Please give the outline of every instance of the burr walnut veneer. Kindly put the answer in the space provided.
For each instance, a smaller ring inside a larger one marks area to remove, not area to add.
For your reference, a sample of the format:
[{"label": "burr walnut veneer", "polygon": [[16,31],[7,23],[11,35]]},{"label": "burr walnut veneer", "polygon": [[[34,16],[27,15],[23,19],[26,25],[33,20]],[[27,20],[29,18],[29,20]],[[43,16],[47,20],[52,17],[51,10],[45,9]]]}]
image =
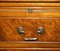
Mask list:
[{"label": "burr walnut veneer", "polygon": [[39,50],[46,51],[51,51],[49,50],[54,51],[60,51],[60,1],[58,0],[0,0],[0,51],[41,51]]}]

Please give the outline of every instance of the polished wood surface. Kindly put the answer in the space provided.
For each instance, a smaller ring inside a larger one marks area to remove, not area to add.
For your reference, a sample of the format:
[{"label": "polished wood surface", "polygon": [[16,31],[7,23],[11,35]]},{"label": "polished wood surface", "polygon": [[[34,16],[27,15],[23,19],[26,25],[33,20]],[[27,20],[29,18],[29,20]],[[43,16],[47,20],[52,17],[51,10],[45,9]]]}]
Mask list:
[{"label": "polished wood surface", "polygon": [[[36,1],[58,1],[60,0],[34,0]],[[21,1],[35,1],[33,0],[20,0]],[[0,0],[1,1],[13,1],[11,0]],[[12,0],[15,1],[16,1],[16,0]],[[18,2],[19,0],[17,0]]]},{"label": "polished wood surface", "polygon": [[[59,29],[60,23],[60,19],[33,19],[35,20],[31,19],[0,19],[0,34],[1,32],[0,36],[2,37],[0,40],[1,41],[24,41],[24,38],[28,37],[26,38],[33,37],[34,38],[35,37],[39,39],[36,41],[45,42],[60,42],[60,27]],[[25,34],[23,35],[19,34],[17,31],[18,26],[19,27],[23,27],[25,30]],[[42,35],[37,34],[37,30],[39,27],[43,27],[45,30],[45,32],[41,34]],[[4,21],[3,22],[3,20],[4,20]],[[14,38],[13,39],[13,37],[14,37]]]},{"label": "polished wood surface", "polygon": [[20,3],[16,2],[14,3],[10,3],[6,2],[8,3],[0,3],[0,7],[60,7],[60,3]]},{"label": "polished wood surface", "polygon": [[[7,18],[5,17],[10,18],[8,17],[13,18],[13,17],[16,18],[24,18],[22,19],[27,18],[32,18],[30,17],[34,18],[37,17],[35,18],[44,17],[49,17],[47,18],[52,17],[52,18],[55,17],[60,17],[60,7],[0,7],[0,19],[2,17]],[[32,13],[30,13],[29,14],[28,9],[32,9]],[[4,15],[3,16],[3,14],[4,14]]]},{"label": "polished wood surface", "polygon": [[[14,1],[10,0],[0,0],[0,51],[41,51],[39,50],[44,51],[60,51],[60,1],[58,0],[12,0]],[[19,27],[23,27],[25,31],[25,33],[26,34],[22,35],[17,32],[17,28]],[[39,27],[43,27],[45,29],[44,33],[40,34],[37,34],[37,30]],[[35,41],[25,41],[24,38],[33,38],[31,37],[36,38],[38,39]],[[32,13],[30,13],[29,14],[28,9],[32,9]]]},{"label": "polished wood surface", "polygon": [[59,42],[55,43],[48,42],[50,43],[46,42],[4,42],[0,43],[0,50],[4,50],[2,49],[6,50],[10,50],[8,51],[12,50],[12,51],[16,50],[14,51],[19,50],[25,51],[23,50],[29,51],[27,50],[32,51],[30,50],[35,51],[39,51],[37,50],[41,51],[39,50],[47,51],[52,50],[53,51],[53,50],[57,51],[60,50],[60,43]]}]

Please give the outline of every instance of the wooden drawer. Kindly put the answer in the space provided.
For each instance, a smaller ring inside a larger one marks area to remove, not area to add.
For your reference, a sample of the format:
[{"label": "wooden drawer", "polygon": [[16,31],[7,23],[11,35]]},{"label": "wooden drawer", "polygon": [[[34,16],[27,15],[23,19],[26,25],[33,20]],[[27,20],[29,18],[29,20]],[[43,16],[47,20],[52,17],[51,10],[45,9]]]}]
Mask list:
[{"label": "wooden drawer", "polygon": [[[38,18],[34,19],[36,18],[31,19],[27,18],[29,19],[20,19],[22,18],[18,19],[13,19],[15,18],[11,19],[7,18],[6,19],[2,18],[0,20],[0,50],[3,51],[1,50],[5,51],[3,50],[9,50],[10,51],[10,50],[14,51],[15,49],[15,51],[20,50],[18,51],[22,50],[21,51],[27,50],[32,51],[30,50],[34,51],[38,51],[36,50],[40,51],[40,50],[44,51],[48,50],[47,51],[51,50],[54,51],[52,50],[59,51],[60,49],[60,26],[59,28],[60,24],[60,18],[45,18],[41,19],[43,18],[36,19]],[[24,32],[26,33],[23,34],[17,32],[19,31],[17,31],[19,27],[23,27],[24,28]],[[37,33],[37,31],[39,27],[43,27],[44,28],[44,32],[43,32],[40,34]],[[27,40],[24,38],[38,38],[35,40]]]},{"label": "wooden drawer", "polygon": [[[57,7],[0,7],[0,19],[2,17],[7,18],[5,17],[9,17],[13,18],[11,17],[20,18],[18,17],[23,18],[30,18],[30,17],[34,18],[37,17],[35,18],[44,17],[60,17],[60,7],[55,8]],[[3,14],[4,14],[4,15],[3,16]]]},{"label": "wooden drawer", "polygon": [[[48,3],[45,3],[46,0],[44,0],[44,2],[42,1],[38,0],[38,1],[37,0],[33,2],[33,0],[32,1],[28,0],[26,3],[26,0],[21,0],[23,1],[17,0],[17,2],[14,0],[15,1],[7,0],[8,1],[4,0],[4,2],[2,1],[0,1],[4,3],[0,3],[0,51],[6,51],[4,50],[15,51],[26,51],[24,50],[29,51],[41,51],[39,50],[45,51],[43,50],[47,51],[52,50],[56,50],[56,51],[60,50],[60,25],[59,27],[60,23],[60,5],[59,0],[58,1],[54,0],[50,0],[52,1],[48,0],[48,1]],[[38,3],[36,2],[39,2],[39,1],[43,3]],[[56,3],[57,2],[59,3]]]},{"label": "wooden drawer", "polygon": [[[25,41],[26,39],[24,38],[37,38],[36,42],[37,41],[42,42],[60,42],[60,26],[59,28],[60,24],[60,18],[47,18],[43,19],[45,18],[41,19],[42,18],[38,19],[33,18],[35,19],[2,19],[4,18],[0,19],[0,34],[1,32],[0,37],[1,38],[0,41]],[[21,28],[19,27],[23,27],[24,33],[25,34],[19,33],[17,32],[18,28]],[[38,29],[41,27],[43,27],[44,30],[43,31],[40,35],[38,32]],[[28,41],[30,41],[29,39]]]}]

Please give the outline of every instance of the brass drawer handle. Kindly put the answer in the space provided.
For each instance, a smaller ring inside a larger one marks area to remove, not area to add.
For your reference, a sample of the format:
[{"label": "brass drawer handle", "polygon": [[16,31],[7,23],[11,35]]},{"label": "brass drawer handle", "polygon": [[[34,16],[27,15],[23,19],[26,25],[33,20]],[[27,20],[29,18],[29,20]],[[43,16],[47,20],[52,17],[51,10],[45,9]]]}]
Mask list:
[{"label": "brass drawer handle", "polygon": [[19,27],[18,26],[17,31],[19,34],[24,34],[25,32],[23,27]]},{"label": "brass drawer handle", "polygon": [[29,41],[34,41],[38,39],[36,38],[24,38],[24,40]]},{"label": "brass drawer handle", "polygon": [[37,34],[43,34],[45,30],[43,27],[39,27],[37,31]]}]

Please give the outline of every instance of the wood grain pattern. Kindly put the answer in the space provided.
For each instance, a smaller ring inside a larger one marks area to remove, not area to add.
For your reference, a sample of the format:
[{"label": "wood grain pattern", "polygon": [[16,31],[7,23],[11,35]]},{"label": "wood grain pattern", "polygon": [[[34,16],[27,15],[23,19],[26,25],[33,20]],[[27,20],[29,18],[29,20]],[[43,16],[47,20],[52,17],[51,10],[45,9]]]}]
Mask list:
[{"label": "wood grain pattern", "polygon": [[14,51],[15,49],[15,51],[20,50],[18,51],[22,50],[21,51],[27,50],[26,51],[30,50],[31,51],[31,50],[34,51],[39,51],[37,50],[41,51],[40,50],[46,51],[44,50],[48,51],[50,50],[54,51],[52,50],[59,51],[60,49],[60,43],[47,43],[49,42],[45,43],[41,43],[43,42],[38,43],[32,42],[34,43],[30,42],[0,42],[0,50],[9,50],[10,51],[10,50]]},{"label": "wood grain pattern", "polygon": [[1,1],[60,1],[60,0],[0,0]]},{"label": "wood grain pattern", "polygon": [[15,49],[24,48],[22,49],[27,48],[38,48],[36,49],[43,48],[60,48],[60,43],[58,42],[56,43],[55,41],[54,43],[50,42],[37,42],[31,41],[33,42],[27,41],[29,42],[24,41],[22,42],[0,42],[0,49],[4,49],[2,48],[7,49],[13,49],[17,48]]},{"label": "wood grain pattern", "polygon": [[[31,17],[35,18],[35,17],[39,18],[37,17],[60,17],[60,7],[0,7],[0,17],[5,17],[3,18],[8,17],[14,17],[19,18],[17,17],[24,18],[29,17],[27,18]],[[29,14],[28,9],[32,9],[32,13],[30,13]],[[3,16],[3,14],[4,14],[4,15]]]},{"label": "wood grain pattern", "polygon": [[[0,51],[6,51],[4,50],[9,51],[18,51],[16,50],[21,51],[29,51],[27,50],[32,51],[30,50],[35,51],[41,51],[39,50],[46,51],[50,51],[51,49],[51,51],[55,50],[56,51],[60,51],[60,28],[59,27],[60,23],[60,19],[52,19],[54,20],[50,19],[5,19],[1,18],[0,21],[0,38],[1,36],[0,41]],[[25,30],[26,34],[25,32],[25,35],[20,35],[16,32],[16,28],[20,26],[23,26]],[[41,26],[45,28],[45,33],[41,34],[42,35],[37,35],[36,32],[37,28]],[[36,41],[24,41],[23,37],[24,38],[25,37],[35,37],[40,38]]]},{"label": "wood grain pattern", "polygon": [[52,50],[59,51],[60,49],[60,43],[50,43],[46,42],[48,43],[44,43],[40,42],[42,43],[38,43],[32,42],[34,43],[30,42],[31,43],[25,42],[17,42],[19,43],[15,42],[4,42],[6,43],[2,42],[0,44],[0,50],[3,51],[8,50],[6,51],[10,50],[8,51],[15,51],[13,50],[18,51],[16,50],[21,51],[19,50],[23,51],[27,50],[26,51],[30,50],[29,51],[33,50],[31,51],[41,51],[39,50],[46,51],[54,51]]},{"label": "wood grain pattern", "polygon": [[33,48],[34,49],[30,48],[27,48],[29,49],[23,48],[25,49],[7,49],[9,50],[5,49],[0,49],[0,51],[60,51],[59,48],[39,48],[41,49],[37,48],[39,49]]},{"label": "wood grain pattern", "polygon": [[[19,20],[19,19],[0,19],[0,32],[1,32],[1,36],[3,37],[0,39],[0,41],[24,41],[24,39],[25,37],[37,37],[38,39],[37,41],[40,41],[40,42],[60,42],[60,29],[59,26],[60,26],[60,19],[55,19],[55,20],[54,19],[53,20],[50,19],[51,20],[47,19],[47,20],[44,20],[44,19],[41,20],[41,19],[35,19],[33,20],[33,19],[21,19]],[[20,27],[21,26],[24,27],[25,30],[25,34],[24,35],[21,35],[17,33],[17,27]],[[44,27],[45,28],[45,33],[44,33],[40,35],[37,34],[37,29],[38,27]],[[3,21],[4,20],[4,21]],[[13,38],[14,37],[14,38]],[[2,39],[3,38],[3,39]]]},{"label": "wood grain pattern", "polygon": [[60,3],[0,3],[0,7],[50,7],[48,6],[53,7],[60,7]]},{"label": "wood grain pattern", "polygon": [[[44,51],[60,51],[60,0],[0,0],[0,51],[41,51],[39,50]],[[17,31],[18,26],[19,27],[22,26],[24,28],[25,32],[25,33],[24,35],[20,35]],[[39,27],[43,27],[45,30],[45,32],[41,34],[42,35],[37,34],[37,30]],[[23,39],[27,37],[28,38],[30,37],[39,38],[35,41],[26,41]],[[30,12],[29,14],[28,9],[32,9],[33,11],[31,14]]]}]

